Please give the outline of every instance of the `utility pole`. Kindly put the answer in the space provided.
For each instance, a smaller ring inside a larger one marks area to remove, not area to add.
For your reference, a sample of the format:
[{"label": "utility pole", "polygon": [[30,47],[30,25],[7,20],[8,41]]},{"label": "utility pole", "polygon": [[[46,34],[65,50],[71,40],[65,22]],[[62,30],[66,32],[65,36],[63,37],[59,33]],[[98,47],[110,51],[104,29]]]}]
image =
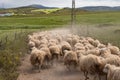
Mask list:
[{"label": "utility pole", "polygon": [[[75,0],[72,0],[72,4],[71,15],[71,22],[72,34],[72,43],[71,41],[72,48],[74,46],[73,41],[73,35],[75,24],[76,13],[75,12]],[[73,49],[74,51],[74,48]]]},{"label": "utility pole", "polygon": [[75,11],[76,13],[75,8],[75,0],[72,0],[72,4],[71,17],[71,26],[73,31],[73,27],[75,26],[76,15]]}]

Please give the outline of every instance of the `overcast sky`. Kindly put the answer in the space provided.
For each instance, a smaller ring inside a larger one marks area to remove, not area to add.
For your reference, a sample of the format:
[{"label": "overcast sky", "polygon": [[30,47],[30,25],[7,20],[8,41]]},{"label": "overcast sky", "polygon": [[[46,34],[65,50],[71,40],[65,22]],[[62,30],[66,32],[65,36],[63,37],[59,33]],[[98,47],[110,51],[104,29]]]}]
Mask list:
[{"label": "overcast sky", "polygon": [[[71,1],[73,0],[0,0],[0,7],[8,8],[9,7],[16,7],[29,5],[34,4],[40,4],[45,6],[56,7],[70,7],[71,5]],[[76,0],[76,5],[77,7],[90,6],[120,6],[120,0]]]}]

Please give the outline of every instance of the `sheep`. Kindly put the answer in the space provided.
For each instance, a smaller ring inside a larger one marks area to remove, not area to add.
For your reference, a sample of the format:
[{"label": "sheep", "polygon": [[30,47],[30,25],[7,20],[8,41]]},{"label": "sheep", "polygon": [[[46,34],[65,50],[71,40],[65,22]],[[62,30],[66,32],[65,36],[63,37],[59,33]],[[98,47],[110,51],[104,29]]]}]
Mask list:
[{"label": "sheep", "polygon": [[38,49],[40,49],[44,47],[48,47],[48,45],[46,44],[43,44],[39,45]]},{"label": "sheep", "polygon": [[101,65],[98,66],[98,71],[99,75],[104,75],[106,74],[102,71],[105,65],[108,64],[115,65],[116,66],[120,66],[120,60],[119,56],[111,54],[107,54],[107,57],[103,58],[104,57],[100,57],[101,61]]},{"label": "sheep", "polygon": [[33,41],[29,41],[28,46],[30,52],[32,48],[35,47],[35,43]]},{"label": "sheep", "polygon": [[80,46],[74,48],[75,52],[77,50],[86,50],[86,48],[84,46],[82,47],[83,46],[79,47]]},{"label": "sheep", "polygon": [[38,50],[37,48],[33,48],[32,53],[31,51],[30,61],[33,66],[38,66],[39,70],[40,73],[41,70],[41,66],[42,68],[43,62],[44,60],[46,55],[44,51]]},{"label": "sheep", "polygon": [[76,43],[74,46],[74,47],[83,46],[85,46],[81,43]]},{"label": "sheep", "polygon": [[66,41],[62,41],[61,44],[61,48],[62,54],[64,57],[65,52],[64,54],[64,50],[72,50],[72,49],[71,45],[67,42]]},{"label": "sheep", "polygon": [[47,64],[51,63],[51,60],[52,56],[48,47],[42,47],[40,50],[45,52],[45,56],[46,54],[45,59]]},{"label": "sheep", "polygon": [[110,54],[112,55],[110,55],[104,59],[103,58],[104,64],[109,64],[113,65],[120,66],[120,57],[116,55]]},{"label": "sheep", "polygon": [[29,41],[33,38],[32,35],[28,35],[28,41]]},{"label": "sheep", "polygon": [[111,54],[120,55],[120,49],[116,46],[112,46],[109,42],[107,46],[110,50],[111,52]]},{"label": "sheep", "polygon": [[62,36],[58,35],[56,35],[56,39],[57,39],[59,43],[62,42]]},{"label": "sheep", "polygon": [[91,44],[95,43],[94,42],[94,39],[90,37],[86,37],[86,40]]},{"label": "sheep", "polygon": [[50,46],[49,49],[51,53],[52,57],[52,61],[53,63],[54,59],[57,59],[58,60],[60,56],[61,52],[59,46],[57,45],[53,45],[55,46]]},{"label": "sheep", "polygon": [[70,70],[70,66],[74,65],[74,67],[77,67],[78,63],[77,54],[76,53],[72,51],[67,51],[66,49],[64,57],[64,65],[66,65],[67,69]]},{"label": "sheep", "polygon": [[110,49],[106,48],[101,48],[100,51],[100,56],[104,58],[110,57],[108,56],[112,54],[111,53]]},{"label": "sheep", "polygon": [[40,45],[40,41],[37,39],[31,39],[33,40],[30,40],[34,42],[36,47],[38,47]]},{"label": "sheep", "polygon": [[95,39],[97,40],[95,40],[89,37],[87,39],[91,45],[92,44],[95,48],[96,47],[100,44],[101,44],[99,40]]},{"label": "sheep", "polygon": [[48,40],[44,38],[45,39],[40,40],[40,45],[43,44],[48,44]]},{"label": "sheep", "polygon": [[94,46],[89,43],[84,43],[84,45],[86,49],[86,50],[90,50],[96,48]]},{"label": "sheep", "polygon": [[57,45],[56,44],[56,43],[49,42],[48,45],[48,47],[53,46]]},{"label": "sheep", "polygon": [[58,44],[60,42],[56,39],[50,39],[49,42],[52,43]]},{"label": "sheep", "polygon": [[87,55],[85,50],[75,50],[76,53],[78,58],[80,57],[78,55],[80,54]]},{"label": "sheep", "polygon": [[103,72],[107,73],[107,80],[120,80],[120,67],[116,67],[115,65],[106,64],[103,70]]},{"label": "sheep", "polygon": [[100,50],[97,48],[95,48],[91,50],[87,50],[86,53],[87,54],[92,54],[98,56],[100,55]]},{"label": "sheep", "polygon": [[94,42],[93,46],[97,47],[100,43],[101,44],[99,40],[96,39]]},{"label": "sheep", "polygon": [[73,35],[73,36],[69,38],[68,37],[66,41],[72,46],[73,46],[80,41],[79,40],[79,39]]},{"label": "sheep", "polygon": [[81,54],[78,54],[79,65],[82,72],[83,71],[84,72],[85,80],[89,79],[88,75],[87,77],[88,73],[95,74],[97,72],[98,68],[98,65],[99,67],[102,63],[99,57],[96,56],[91,54],[87,55],[86,56],[80,53]]},{"label": "sheep", "polygon": [[78,43],[77,42],[74,46],[74,50],[85,50],[85,47],[82,45],[84,44]]},{"label": "sheep", "polygon": [[106,45],[100,43],[100,45],[99,43],[97,47],[101,49],[102,48],[106,48]]}]

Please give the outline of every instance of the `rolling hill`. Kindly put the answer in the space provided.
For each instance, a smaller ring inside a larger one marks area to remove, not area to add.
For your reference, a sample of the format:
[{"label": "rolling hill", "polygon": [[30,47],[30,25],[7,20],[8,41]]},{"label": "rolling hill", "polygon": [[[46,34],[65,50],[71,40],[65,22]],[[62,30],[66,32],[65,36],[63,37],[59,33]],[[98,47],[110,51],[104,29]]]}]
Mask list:
[{"label": "rolling hill", "polygon": [[33,4],[26,7],[38,8],[41,9],[53,9],[58,7],[49,7],[41,5],[35,4]]},{"label": "rolling hill", "polygon": [[105,6],[88,6],[86,7],[80,7],[80,9],[82,9],[90,11],[120,11],[120,6],[113,7]]}]

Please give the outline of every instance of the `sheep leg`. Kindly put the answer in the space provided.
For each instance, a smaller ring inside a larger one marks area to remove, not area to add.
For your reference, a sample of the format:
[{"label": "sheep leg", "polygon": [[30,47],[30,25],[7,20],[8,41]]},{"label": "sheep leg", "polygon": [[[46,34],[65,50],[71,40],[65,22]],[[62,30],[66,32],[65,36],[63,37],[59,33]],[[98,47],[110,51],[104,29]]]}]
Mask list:
[{"label": "sheep leg", "polygon": [[87,79],[89,79],[89,78],[88,75],[87,77],[88,73],[87,71],[86,74]]},{"label": "sheep leg", "polygon": [[71,71],[70,66],[68,64],[67,67],[68,71]]},{"label": "sheep leg", "polygon": [[101,80],[101,77],[98,73],[99,80]]},{"label": "sheep leg", "polygon": [[45,60],[45,68],[47,68],[48,64],[48,60]]},{"label": "sheep leg", "polygon": [[85,80],[86,80],[86,72],[84,72]]},{"label": "sheep leg", "polygon": [[60,55],[56,54],[56,59],[59,60],[59,56]]},{"label": "sheep leg", "polygon": [[78,62],[74,61],[74,69],[78,68],[77,67],[77,63]]},{"label": "sheep leg", "polygon": [[52,66],[54,62],[55,54],[52,54],[51,64]]},{"label": "sheep leg", "polygon": [[63,56],[63,53],[61,49],[60,54],[60,56]]},{"label": "sheep leg", "polygon": [[39,63],[38,68],[39,68],[39,72],[41,72],[41,69],[43,60],[42,59]]},{"label": "sheep leg", "polygon": [[88,75],[87,77],[88,73],[88,72],[84,72],[85,80],[89,79]]},{"label": "sheep leg", "polygon": [[51,66],[53,66],[53,60],[51,60],[50,63]]},{"label": "sheep leg", "polygon": [[66,67],[68,71],[70,71],[70,67],[67,63],[66,66]]},{"label": "sheep leg", "polygon": [[105,76],[105,80],[107,80],[107,73]]},{"label": "sheep leg", "polygon": [[39,67],[39,72],[41,72],[41,68],[42,64],[39,64],[38,69]]}]

